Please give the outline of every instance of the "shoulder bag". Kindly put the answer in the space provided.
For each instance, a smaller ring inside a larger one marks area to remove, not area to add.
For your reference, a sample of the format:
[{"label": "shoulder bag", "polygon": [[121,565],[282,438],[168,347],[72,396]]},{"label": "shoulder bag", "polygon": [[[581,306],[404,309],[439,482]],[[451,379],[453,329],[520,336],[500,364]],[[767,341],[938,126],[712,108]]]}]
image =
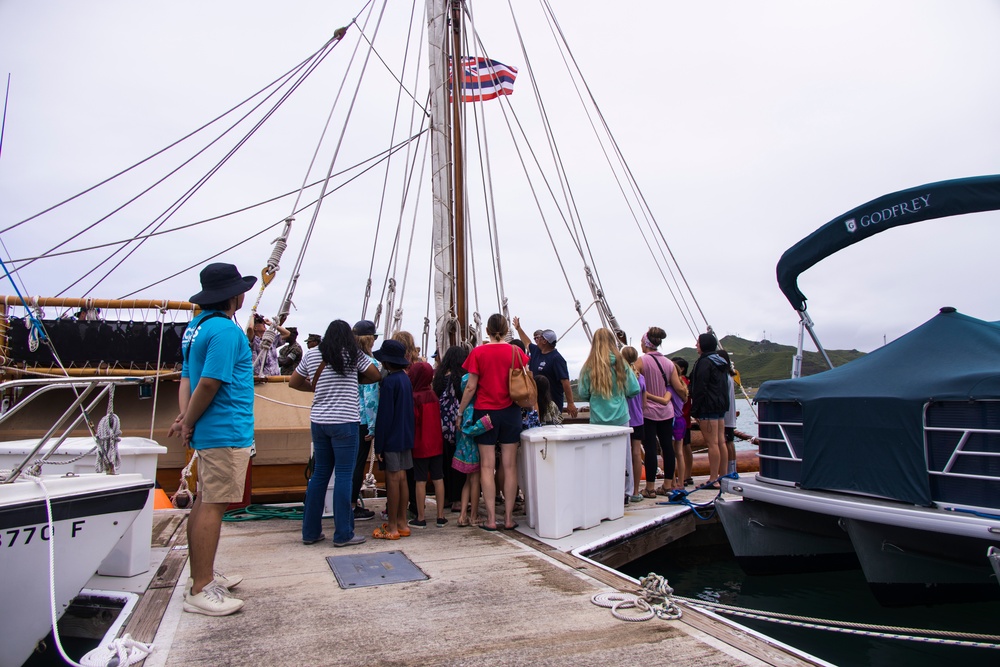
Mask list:
[{"label": "shoulder bag", "polygon": [[531,372],[518,357],[516,347],[512,345],[512,362],[509,374],[509,393],[514,403],[523,408],[529,408],[534,407],[537,401],[537,387]]}]

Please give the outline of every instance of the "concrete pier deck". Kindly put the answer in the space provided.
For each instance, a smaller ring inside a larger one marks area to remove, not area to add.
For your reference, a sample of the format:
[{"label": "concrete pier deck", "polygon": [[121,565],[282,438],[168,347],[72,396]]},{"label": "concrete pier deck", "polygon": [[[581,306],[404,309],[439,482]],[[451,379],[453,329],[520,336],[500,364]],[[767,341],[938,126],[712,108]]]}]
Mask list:
[{"label": "concrete pier deck", "polygon": [[[148,667],[179,665],[571,665],[793,665],[820,664],[711,616],[687,609],[681,621],[622,622],[590,601],[595,592],[634,589],[633,581],[570,553],[584,542],[589,531],[575,531],[572,539],[546,542],[536,538],[522,514],[518,531],[490,533],[475,527],[457,527],[456,514],[450,513],[448,526],[412,529],[412,536],[396,541],[370,540],[359,546],[337,549],[328,541],[308,546],[301,544],[299,521],[271,520],[224,524],[216,567],[247,577],[233,593],[247,602],[242,611],[230,617],[214,618],[182,612],[182,584],[188,575],[182,521],[174,521],[174,536],[147,596],[152,600],[159,594],[162,615],[153,641],[157,647],[144,664]],[[325,557],[399,550],[430,577],[426,580],[342,590]],[[652,522],[670,522],[682,508],[647,505],[626,513],[625,519],[602,522],[597,532],[604,535]],[[357,533],[371,536],[377,520],[357,523]],[[150,624],[137,614],[125,631]],[[324,533],[332,537],[332,520],[324,519]],[[368,506],[379,511],[385,501],[374,500]],[[428,502],[428,516],[434,521],[433,503]]]}]

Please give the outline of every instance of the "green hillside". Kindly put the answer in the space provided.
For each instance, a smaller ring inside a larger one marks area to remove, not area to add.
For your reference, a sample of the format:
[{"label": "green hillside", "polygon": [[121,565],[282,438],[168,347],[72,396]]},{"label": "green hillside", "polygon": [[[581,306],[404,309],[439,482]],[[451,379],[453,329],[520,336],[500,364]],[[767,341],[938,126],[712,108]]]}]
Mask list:
[{"label": "green hillside", "polygon": [[[743,387],[758,388],[763,381],[775,379],[785,379],[790,378],[793,360],[796,350],[795,346],[783,345],[766,340],[760,341],[750,341],[734,336],[725,336],[721,340],[722,347],[727,350],[741,376]],[[821,355],[817,352],[804,351],[802,375],[811,375],[827,370],[827,366]],[[840,366],[866,354],[855,350],[826,350],[835,366]],[[670,358],[679,356],[687,360],[692,366],[697,357],[694,348],[688,347],[664,354]]]}]

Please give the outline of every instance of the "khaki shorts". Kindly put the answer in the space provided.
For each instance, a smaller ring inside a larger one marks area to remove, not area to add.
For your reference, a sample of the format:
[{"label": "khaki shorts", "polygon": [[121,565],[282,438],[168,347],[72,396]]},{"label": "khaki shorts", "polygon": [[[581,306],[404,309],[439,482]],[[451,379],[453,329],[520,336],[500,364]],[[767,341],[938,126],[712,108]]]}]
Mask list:
[{"label": "khaki shorts", "polygon": [[219,447],[198,450],[198,491],[202,503],[239,503],[243,498],[247,470],[252,447]]}]

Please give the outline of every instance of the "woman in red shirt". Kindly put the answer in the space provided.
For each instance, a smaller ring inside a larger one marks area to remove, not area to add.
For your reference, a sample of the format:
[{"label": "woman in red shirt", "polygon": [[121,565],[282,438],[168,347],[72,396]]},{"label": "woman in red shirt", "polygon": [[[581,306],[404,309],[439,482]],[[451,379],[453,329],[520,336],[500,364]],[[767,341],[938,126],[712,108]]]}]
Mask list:
[{"label": "woman in red shirt", "polygon": [[516,454],[522,428],[521,409],[511,398],[509,392],[509,374],[515,358],[526,367],[529,361],[524,352],[504,341],[508,331],[507,320],[500,314],[492,314],[487,322],[488,342],[473,349],[463,366],[470,375],[459,407],[459,421],[469,403],[473,404],[473,421],[489,414],[494,428],[475,438],[479,447],[481,485],[484,502],[487,512],[487,521],[480,526],[487,531],[497,531],[495,511],[496,486],[495,482],[496,446],[500,446],[500,456],[504,474],[504,529],[513,529],[518,527],[513,520],[513,508],[517,493],[517,465]]}]

